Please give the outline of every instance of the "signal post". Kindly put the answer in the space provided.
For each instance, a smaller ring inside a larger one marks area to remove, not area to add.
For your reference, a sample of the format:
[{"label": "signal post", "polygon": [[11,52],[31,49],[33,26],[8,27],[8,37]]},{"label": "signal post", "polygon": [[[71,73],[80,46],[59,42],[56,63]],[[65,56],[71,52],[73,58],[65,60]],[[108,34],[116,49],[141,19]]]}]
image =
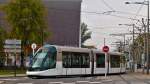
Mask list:
[{"label": "signal post", "polygon": [[102,47],[103,52],[105,52],[105,78],[107,76],[108,68],[109,67],[108,58],[109,47],[104,45],[103,49]]}]

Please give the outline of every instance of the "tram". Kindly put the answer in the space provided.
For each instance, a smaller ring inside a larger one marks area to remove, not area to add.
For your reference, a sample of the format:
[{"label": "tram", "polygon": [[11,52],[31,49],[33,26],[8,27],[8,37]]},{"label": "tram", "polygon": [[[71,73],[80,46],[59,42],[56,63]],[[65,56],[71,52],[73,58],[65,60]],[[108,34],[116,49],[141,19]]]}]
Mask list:
[{"label": "tram", "polygon": [[105,58],[105,53],[98,51],[100,50],[92,49],[83,48],[69,47],[60,46],[50,45],[44,45],[44,46],[38,49],[34,56],[31,64],[26,73],[28,77],[42,77],[65,76],[75,76],[80,75],[78,76],[95,75],[102,75],[106,73],[106,62],[107,64],[107,74],[121,73],[125,73],[126,69],[125,64],[125,60],[121,53],[116,53],[112,52],[108,53],[107,60]]}]

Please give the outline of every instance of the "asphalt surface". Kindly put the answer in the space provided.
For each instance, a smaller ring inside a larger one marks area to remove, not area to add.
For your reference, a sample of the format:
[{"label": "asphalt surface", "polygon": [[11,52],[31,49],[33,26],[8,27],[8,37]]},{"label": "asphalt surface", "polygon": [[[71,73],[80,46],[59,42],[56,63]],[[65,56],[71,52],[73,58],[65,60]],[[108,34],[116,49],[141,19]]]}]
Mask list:
[{"label": "asphalt surface", "polygon": [[140,73],[129,73],[127,74],[115,75],[111,75],[106,77],[102,76],[88,77],[80,77],[64,78],[54,78],[38,79],[33,79],[26,77],[1,77],[0,80],[0,84],[150,84],[150,75],[148,75]]}]

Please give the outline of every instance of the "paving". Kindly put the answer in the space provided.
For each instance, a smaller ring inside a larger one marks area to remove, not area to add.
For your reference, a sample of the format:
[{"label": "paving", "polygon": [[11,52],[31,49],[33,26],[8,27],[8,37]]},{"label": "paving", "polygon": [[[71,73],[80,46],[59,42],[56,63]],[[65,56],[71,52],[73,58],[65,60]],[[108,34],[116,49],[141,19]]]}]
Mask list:
[{"label": "paving", "polygon": [[19,77],[20,76],[16,77],[1,77],[0,80],[0,84],[150,84],[150,75],[144,74],[140,72],[135,72],[137,73],[130,73],[118,75],[110,75],[106,77],[105,76],[101,76],[87,77],[82,77],[66,78],[55,78],[39,79],[33,79],[23,76],[23,75]]}]

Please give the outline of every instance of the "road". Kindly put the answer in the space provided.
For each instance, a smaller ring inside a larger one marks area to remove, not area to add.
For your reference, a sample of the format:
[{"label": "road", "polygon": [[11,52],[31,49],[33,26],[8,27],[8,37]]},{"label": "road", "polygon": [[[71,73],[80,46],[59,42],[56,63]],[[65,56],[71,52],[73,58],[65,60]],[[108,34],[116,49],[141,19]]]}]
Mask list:
[{"label": "road", "polygon": [[26,77],[10,77],[0,78],[0,84],[150,84],[150,75],[144,75],[140,73],[128,73],[130,74],[115,75],[107,76],[106,78],[103,76],[87,77],[82,77],[66,78],[54,78],[38,79],[33,79]]}]

